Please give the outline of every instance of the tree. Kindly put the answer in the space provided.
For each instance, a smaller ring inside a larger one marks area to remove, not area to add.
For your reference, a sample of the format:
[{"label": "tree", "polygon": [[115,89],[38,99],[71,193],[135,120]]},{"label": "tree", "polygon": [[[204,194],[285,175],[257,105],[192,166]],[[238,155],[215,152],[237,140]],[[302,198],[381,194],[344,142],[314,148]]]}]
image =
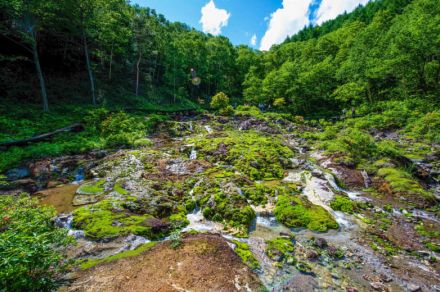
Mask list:
[{"label": "tree", "polygon": [[45,23],[50,22],[50,18],[53,17],[53,13],[56,3],[52,1],[34,0],[22,1],[24,0],[15,0],[8,3],[2,3],[3,7],[8,14],[12,21],[17,23],[16,29],[8,32],[7,27],[1,27],[2,33],[14,42],[18,42],[21,46],[31,54],[40,85],[40,89],[43,107],[43,111],[48,112],[49,108],[46,85],[44,74],[41,66],[38,45],[38,35],[40,31],[44,29]]}]

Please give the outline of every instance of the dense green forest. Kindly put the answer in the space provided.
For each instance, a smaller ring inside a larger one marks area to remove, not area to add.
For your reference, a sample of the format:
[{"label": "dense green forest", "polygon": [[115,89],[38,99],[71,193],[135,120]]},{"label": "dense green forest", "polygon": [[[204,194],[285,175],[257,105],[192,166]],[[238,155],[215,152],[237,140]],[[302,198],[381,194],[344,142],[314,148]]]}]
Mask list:
[{"label": "dense green forest", "polygon": [[0,291],[50,291],[64,285],[68,291],[109,291],[116,286],[135,291],[208,290],[299,291],[434,291],[440,288],[440,183],[440,8],[438,0],[376,0],[320,25],[309,26],[265,52],[244,45],[234,46],[228,38],[202,33],[182,23],[172,23],[152,9],[133,5],[127,0],[0,0]]},{"label": "dense green forest", "polygon": [[234,104],[246,103],[272,105],[277,98],[281,105],[278,110],[305,115],[322,111],[338,111],[348,106],[385,100],[406,98],[416,96],[438,102],[440,70],[439,59],[439,9],[435,1],[382,0],[375,1],[317,27],[309,27],[267,52],[259,52],[244,46],[234,47],[227,38],[203,34],[180,23],[171,23],[153,10],[129,5],[125,0],[103,1],[2,1],[0,13],[2,46],[0,53],[2,65],[0,85],[5,100],[42,101],[46,110],[53,104],[78,100],[101,104],[109,101],[121,104],[156,103],[203,102],[219,92],[224,92],[233,99]]}]

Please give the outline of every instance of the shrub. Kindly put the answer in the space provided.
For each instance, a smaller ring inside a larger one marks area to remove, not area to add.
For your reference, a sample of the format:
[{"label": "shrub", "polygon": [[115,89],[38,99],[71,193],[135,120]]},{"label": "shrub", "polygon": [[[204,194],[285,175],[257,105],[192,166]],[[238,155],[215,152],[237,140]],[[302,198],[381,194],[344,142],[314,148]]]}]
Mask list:
[{"label": "shrub", "polygon": [[56,287],[55,276],[65,268],[66,264],[62,253],[62,249],[71,242],[71,238],[67,236],[67,230],[55,227],[52,220],[56,213],[55,209],[51,207],[45,207],[39,206],[37,201],[24,196],[18,198],[10,196],[0,196],[0,286],[7,291],[49,291]]},{"label": "shrub", "polygon": [[101,131],[102,135],[106,138],[107,142],[107,146],[112,147],[120,146],[125,145],[133,145],[136,140],[140,139],[145,137],[146,133],[146,125],[137,119],[123,112],[120,112],[109,115],[102,123],[101,126]]},{"label": "shrub", "polygon": [[229,97],[225,94],[222,92],[218,92],[212,99],[210,105],[212,109],[218,110],[226,108],[229,104]]}]

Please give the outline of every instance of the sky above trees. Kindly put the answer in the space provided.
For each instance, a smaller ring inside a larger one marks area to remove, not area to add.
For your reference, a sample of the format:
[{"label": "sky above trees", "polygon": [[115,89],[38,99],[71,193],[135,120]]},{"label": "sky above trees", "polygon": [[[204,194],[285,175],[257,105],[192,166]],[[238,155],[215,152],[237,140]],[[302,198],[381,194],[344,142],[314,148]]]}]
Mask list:
[{"label": "sky above trees", "polygon": [[188,1],[176,0],[133,0],[132,3],[153,8],[170,20],[182,22],[207,33],[227,36],[235,44],[245,44],[261,50],[267,50],[273,45],[283,42],[287,36],[292,36],[305,26],[319,24],[334,18],[345,11],[350,12],[360,5],[366,4],[369,0],[261,0],[192,0]]}]

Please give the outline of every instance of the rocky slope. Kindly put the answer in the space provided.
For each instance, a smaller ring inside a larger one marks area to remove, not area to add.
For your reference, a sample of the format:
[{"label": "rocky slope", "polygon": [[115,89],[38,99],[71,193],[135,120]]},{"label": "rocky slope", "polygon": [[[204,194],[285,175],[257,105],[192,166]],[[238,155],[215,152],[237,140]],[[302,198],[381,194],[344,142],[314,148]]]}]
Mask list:
[{"label": "rocky slope", "polygon": [[[302,133],[318,131],[299,120],[290,120],[274,115],[249,115],[230,117],[209,116],[166,123],[158,134],[150,138],[153,145],[140,148],[37,161],[26,167],[14,169],[8,173],[15,191],[27,190],[40,197],[42,203],[54,205],[60,213],[56,221],[60,226],[68,228],[78,243],[69,249],[69,258],[76,260],[75,269],[64,277],[66,291],[139,291],[210,290],[215,291],[248,290],[257,291],[262,284],[268,290],[305,291],[322,290],[372,291],[434,291],[440,289],[439,243],[438,184],[433,180],[405,176],[399,180],[411,185],[411,189],[399,189],[396,183],[396,167],[388,161],[376,173],[366,169],[357,169],[338,160],[338,156],[315,149],[313,141],[302,138]],[[419,160],[416,168],[425,170],[425,178],[435,171],[430,164]],[[151,241],[161,242],[148,251],[135,253]],[[378,137],[378,139],[392,139],[396,137]]]}]

